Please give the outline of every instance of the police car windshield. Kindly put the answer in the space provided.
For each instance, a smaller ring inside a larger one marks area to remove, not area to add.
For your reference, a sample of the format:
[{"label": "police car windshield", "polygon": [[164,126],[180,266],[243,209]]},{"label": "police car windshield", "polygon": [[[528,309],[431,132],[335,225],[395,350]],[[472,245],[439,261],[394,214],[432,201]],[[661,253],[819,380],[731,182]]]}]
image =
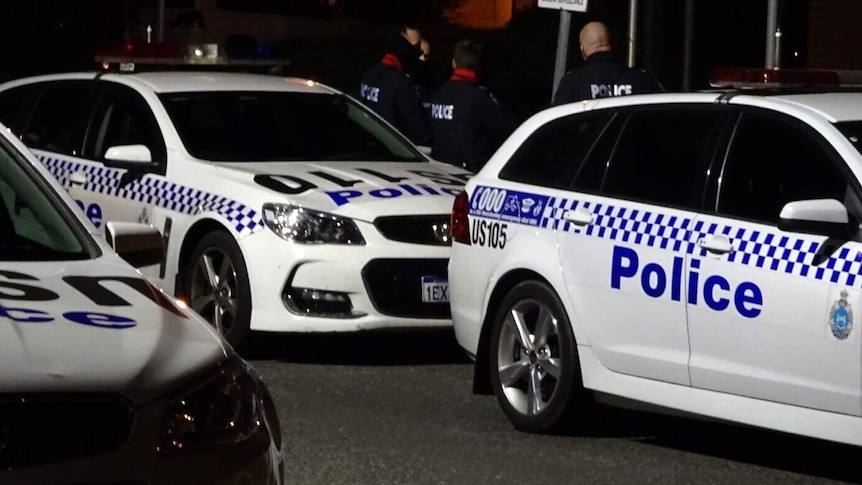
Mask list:
[{"label": "police car windshield", "polygon": [[852,121],[848,121],[835,123],[835,125],[861,154],[862,152],[862,120],[856,120]]},{"label": "police car windshield", "polygon": [[281,92],[218,91],[211,92],[166,93],[159,96],[183,143],[191,155],[202,160],[239,162],[244,161],[425,161],[424,157],[400,135],[378,120],[365,108],[345,96],[319,93]]},{"label": "police car windshield", "polygon": [[15,156],[15,150],[4,141],[0,146],[0,261],[33,261],[87,259],[93,256],[85,247],[80,229],[76,231],[73,222],[59,198],[50,193],[50,189],[38,177],[33,168],[26,165],[26,161]]}]

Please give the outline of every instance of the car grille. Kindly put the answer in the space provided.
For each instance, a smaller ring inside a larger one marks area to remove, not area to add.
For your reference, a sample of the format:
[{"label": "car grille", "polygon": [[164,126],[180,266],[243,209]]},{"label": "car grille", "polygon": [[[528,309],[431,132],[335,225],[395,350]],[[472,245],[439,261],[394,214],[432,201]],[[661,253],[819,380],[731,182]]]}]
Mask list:
[{"label": "car grille", "polygon": [[377,311],[384,315],[415,318],[432,318],[439,319],[451,317],[449,303],[422,303],[422,285],[421,281],[423,276],[433,276],[446,280],[448,259],[377,259],[369,262],[362,270],[362,277],[373,304]]},{"label": "car grille", "polygon": [[375,220],[374,224],[384,237],[390,240],[417,244],[447,246],[451,246],[450,217],[449,213],[440,215],[423,215],[401,216],[382,217]]},{"label": "car grille", "polygon": [[24,468],[82,458],[114,451],[124,444],[130,432],[134,410],[124,398],[117,396],[0,395],[0,469]]}]

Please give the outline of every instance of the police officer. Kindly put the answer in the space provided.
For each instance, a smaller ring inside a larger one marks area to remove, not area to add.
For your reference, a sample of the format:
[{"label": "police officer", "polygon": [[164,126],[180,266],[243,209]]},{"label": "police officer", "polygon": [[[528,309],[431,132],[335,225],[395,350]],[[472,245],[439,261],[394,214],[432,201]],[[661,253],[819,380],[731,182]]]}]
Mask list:
[{"label": "police officer", "polygon": [[437,160],[462,166],[474,172],[479,170],[514,129],[515,121],[512,116],[479,81],[479,71],[482,63],[483,45],[470,40],[461,40],[455,45],[452,61],[453,73],[450,79],[437,90],[431,100],[432,151],[430,156]]},{"label": "police officer", "polygon": [[427,117],[430,112],[430,99],[433,93],[441,83],[437,78],[437,74],[431,66],[430,57],[431,53],[430,44],[424,37],[420,43],[420,47],[422,54],[420,57],[421,62],[415,73],[411,76],[415,85]]},{"label": "police officer", "polygon": [[419,67],[422,62],[420,58],[423,53],[420,46],[422,39],[421,33],[416,29],[408,26],[403,26],[387,40],[386,52],[382,60],[364,72],[360,81],[360,99],[370,108],[389,122],[416,144],[427,144],[430,134],[429,121],[423,106],[415,83],[411,76]]},{"label": "police officer", "polygon": [[600,22],[589,22],[581,29],[579,37],[580,51],[585,63],[581,68],[569,72],[562,78],[552,101],[552,106],[581,100],[613,96],[661,92],[661,87],[652,75],[641,69],[627,67],[612,54],[606,26]]}]

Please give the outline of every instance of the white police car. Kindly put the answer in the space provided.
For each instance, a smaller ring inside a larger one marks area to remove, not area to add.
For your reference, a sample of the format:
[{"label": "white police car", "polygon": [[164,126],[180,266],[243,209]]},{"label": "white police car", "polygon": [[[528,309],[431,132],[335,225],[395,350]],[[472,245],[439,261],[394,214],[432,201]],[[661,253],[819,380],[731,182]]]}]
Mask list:
[{"label": "white police car", "polygon": [[73,201],[25,146],[0,126],[0,484],[137,483],[196,483],[200,484],[283,483],[281,433],[273,402],[257,373],[216,333],[209,323],[149,283],[125,259],[139,265],[162,260],[164,248],[160,232],[148,225],[107,222],[108,244],[75,206]]},{"label": "white police car", "polygon": [[450,247],[448,228],[451,204],[470,174],[458,168],[431,161],[394,129],[349,96],[312,81],[259,74],[205,72],[65,73],[18,80],[0,86],[0,116],[74,196],[94,224],[101,226],[105,220],[145,222],[161,229],[168,246],[164,262],[141,271],[156,284],[185,298],[191,307],[212,323],[236,346],[250,331],[336,332],[388,327],[451,326],[446,269]]},{"label": "white police car", "polygon": [[614,397],[676,410],[845,443],[862,444],[862,232],[862,141],[862,92],[783,89],[633,96],[574,103],[546,110],[528,119],[457,197],[453,212],[453,248],[449,269],[453,321],[458,343],[476,358],[474,391],[495,393],[500,405],[517,429],[545,433],[586,419],[592,398]]}]

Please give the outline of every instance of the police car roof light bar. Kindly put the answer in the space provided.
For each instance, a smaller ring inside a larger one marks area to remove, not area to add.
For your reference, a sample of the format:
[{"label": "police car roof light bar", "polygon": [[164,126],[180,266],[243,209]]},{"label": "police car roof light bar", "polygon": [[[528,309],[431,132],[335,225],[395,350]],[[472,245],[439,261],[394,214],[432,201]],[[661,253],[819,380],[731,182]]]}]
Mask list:
[{"label": "police car roof light bar", "polygon": [[862,87],[862,71],[815,69],[781,69],[759,68],[713,68],[710,73],[709,84],[715,88],[750,89],[808,87],[831,88],[850,87]]},{"label": "police car roof light bar", "polygon": [[159,43],[143,44],[126,43],[107,47],[93,58],[100,65],[103,71],[122,72],[135,72],[145,65],[145,69],[196,68],[213,68],[222,70],[263,68],[274,74],[283,74],[282,70],[290,65],[290,60],[286,58],[232,58],[225,55],[221,46],[214,44],[191,44],[183,46],[170,43]]}]

